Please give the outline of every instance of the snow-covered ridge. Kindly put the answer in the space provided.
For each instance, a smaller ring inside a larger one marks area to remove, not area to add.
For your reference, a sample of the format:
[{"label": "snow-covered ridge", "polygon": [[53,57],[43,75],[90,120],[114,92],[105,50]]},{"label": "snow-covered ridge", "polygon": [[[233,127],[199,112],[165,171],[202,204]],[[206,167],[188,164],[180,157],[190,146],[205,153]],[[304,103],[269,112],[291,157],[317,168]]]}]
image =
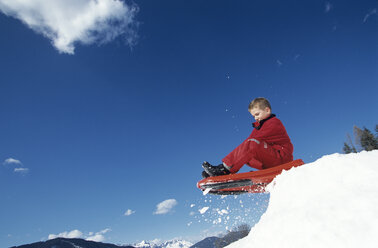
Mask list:
[{"label": "snow-covered ridge", "polygon": [[270,189],[271,194],[268,209],[246,238],[240,240],[228,246],[228,248],[276,248],[283,248],[340,247],[344,248],[351,247],[377,247],[378,239],[378,150],[368,152],[363,152],[356,154],[334,154],[323,157],[312,163],[284,172],[276,178]]},{"label": "snow-covered ridge", "polygon": [[192,246],[193,244],[190,242],[184,240],[174,239],[173,240],[165,241],[163,242],[158,240],[148,241],[143,241],[139,243],[131,245],[138,248],[188,248]]}]

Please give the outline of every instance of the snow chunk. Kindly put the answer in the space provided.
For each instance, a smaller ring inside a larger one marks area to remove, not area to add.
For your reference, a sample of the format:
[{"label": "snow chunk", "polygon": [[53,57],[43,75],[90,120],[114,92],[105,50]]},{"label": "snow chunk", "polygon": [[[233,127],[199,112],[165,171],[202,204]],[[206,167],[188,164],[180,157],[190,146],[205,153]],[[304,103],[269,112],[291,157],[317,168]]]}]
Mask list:
[{"label": "snow chunk", "polygon": [[208,207],[204,207],[202,208],[198,211],[202,214],[203,214],[210,208]]},{"label": "snow chunk", "polygon": [[221,209],[223,210],[219,210],[217,211],[219,215],[222,215],[230,213],[225,209]]},{"label": "snow chunk", "polygon": [[211,190],[211,188],[207,188],[207,189],[203,191],[203,195],[207,195]]}]

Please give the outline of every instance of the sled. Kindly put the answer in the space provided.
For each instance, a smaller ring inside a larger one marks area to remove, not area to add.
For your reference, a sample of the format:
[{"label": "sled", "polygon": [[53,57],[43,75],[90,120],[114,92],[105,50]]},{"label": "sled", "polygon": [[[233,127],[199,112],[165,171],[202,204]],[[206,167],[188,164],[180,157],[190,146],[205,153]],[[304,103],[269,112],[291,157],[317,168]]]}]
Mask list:
[{"label": "sled", "polygon": [[234,195],[246,193],[265,193],[265,187],[278,175],[284,170],[288,170],[294,167],[300,166],[304,164],[304,163],[300,158],[291,162],[276,166],[271,168],[255,171],[218,176],[214,177],[210,177],[203,179],[197,183],[197,187],[203,191],[210,194],[221,195]]}]

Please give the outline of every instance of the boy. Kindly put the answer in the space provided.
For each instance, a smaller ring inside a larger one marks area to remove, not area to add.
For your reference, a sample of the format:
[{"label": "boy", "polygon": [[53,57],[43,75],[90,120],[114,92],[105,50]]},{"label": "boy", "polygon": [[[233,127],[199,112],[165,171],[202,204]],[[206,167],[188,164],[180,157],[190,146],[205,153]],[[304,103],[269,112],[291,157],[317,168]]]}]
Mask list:
[{"label": "boy", "polygon": [[256,121],[252,125],[254,128],[249,137],[244,141],[222,160],[223,164],[217,166],[213,166],[205,161],[202,165],[205,171],[202,173],[203,177],[224,175],[231,174],[238,172],[244,164],[248,164],[249,166],[259,170],[269,168],[292,161],[293,159],[293,146],[282,122],[271,113],[271,106],[268,100],[264,98],[255,98],[249,105],[249,111]]}]

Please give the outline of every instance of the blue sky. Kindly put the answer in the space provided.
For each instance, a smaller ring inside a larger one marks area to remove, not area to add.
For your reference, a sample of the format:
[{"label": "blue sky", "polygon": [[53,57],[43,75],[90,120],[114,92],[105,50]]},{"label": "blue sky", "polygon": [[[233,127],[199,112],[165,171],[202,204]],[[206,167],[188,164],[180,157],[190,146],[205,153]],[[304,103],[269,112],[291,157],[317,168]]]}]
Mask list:
[{"label": "blue sky", "polygon": [[[204,160],[216,164],[246,137],[250,134],[252,118],[246,109],[254,97],[265,96],[271,101],[273,111],[283,122],[294,145],[294,156],[309,163],[324,155],[342,151],[343,143],[355,125],[373,130],[377,121],[377,93],[378,3],[374,1],[147,1],[124,2],[109,0],[98,1],[109,5],[105,16],[96,16],[96,8],[85,13],[87,1],[71,1],[69,6],[39,0],[31,11],[21,4],[8,5],[0,0],[0,115],[3,119],[0,123],[0,245],[6,247],[47,239],[49,235],[78,230],[84,239],[99,234],[108,243],[130,243],[145,239],[184,237],[193,239],[223,230],[226,226],[245,221],[253,224],[265,210],[269,195],[250,195],[237,198],[204,197],[196,187]],[[232,220],[225,224],[212,224],[219,216],[210,211],[228,208]],[[95,25],[71,24],[68,12],[79,18],[86,13]],[[169,199],[166,212],[156,214],[158,204]],[[210,205],[211,209],[202,217],[197,210]],[[33,25],[27,24],[26,17],[37,22]],[[61,13],[58,18],[50,13]],[[132,215],[123,215],[128,209]]]}]

